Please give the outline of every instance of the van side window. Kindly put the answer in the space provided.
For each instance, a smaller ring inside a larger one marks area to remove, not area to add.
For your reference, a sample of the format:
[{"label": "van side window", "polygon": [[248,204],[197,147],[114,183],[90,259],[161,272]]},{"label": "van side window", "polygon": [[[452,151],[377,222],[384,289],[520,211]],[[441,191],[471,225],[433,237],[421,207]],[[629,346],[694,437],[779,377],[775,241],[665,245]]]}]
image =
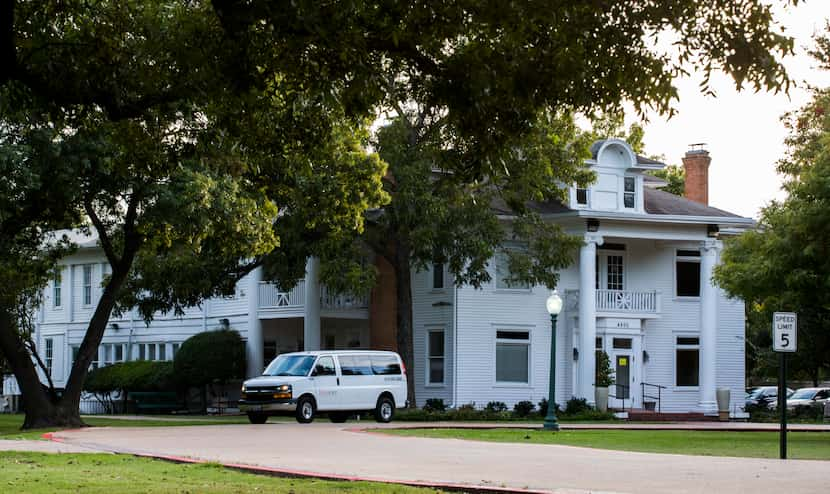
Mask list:
[{"label": "van side window", "polygon": [[400,375],[402,371],[396,357],[389,355],[371,355],[372,370],[375,375]]},{"label": "van side window", "polygon": [[368,355],[341,355],[339,358],[342,375],[351,375],[355,376],[360,375],[371,375],[373,374],[370,360]]},{"label": "van side window", "polygon": [[320,357],[317,362],[315,369],[315,375],[320,376],[331,376],[336,375],[334,364],[332,357]]}]

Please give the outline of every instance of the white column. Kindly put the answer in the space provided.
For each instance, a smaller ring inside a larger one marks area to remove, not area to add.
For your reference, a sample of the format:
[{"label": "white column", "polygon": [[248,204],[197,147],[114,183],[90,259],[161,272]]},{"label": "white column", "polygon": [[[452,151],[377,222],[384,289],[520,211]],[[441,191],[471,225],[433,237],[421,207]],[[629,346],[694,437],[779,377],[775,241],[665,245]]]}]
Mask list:
[{"label": "white column", "polygon": [[596,247],[603,244],[603,238],[596,234],[586,234],[583,245],[580,250],[579,263],[580,282],[579,291],[579,332],[580,330],[578,369],[578,398],[584,398],[592,405],[595,401],[594,384],[595,374],[596,304]]},{"label": "white column", "polygon": [[319,259],[311,256],[307,261],[306,269],[305,288],[304,323],[304,350],[307,351],[319,350],[321,346],[321,327],[320,322],[321,300],[321,292],[319,280]]},{"label": "white column", "polygon": [[713,271],[717,261],[720,244],[717,240],[706,240],[701,247],[701,316],[699,370],[699,410],[707,414],[717,414],[717,409],[715,392],[716,384],[717,323],[717,300],[718,292],[712,281]]},{"label": "white column", "polygon": [[250,287],[248,291],[248,335],[246,344],[247,362],[247,373],[248,377],[255,377],[261,375],[264,369],[263,356],[263,340],[262,323],[258,315],[259,301],[259,286],[262,279],[262,268],[257,268],[248,275],[249,279]]}]

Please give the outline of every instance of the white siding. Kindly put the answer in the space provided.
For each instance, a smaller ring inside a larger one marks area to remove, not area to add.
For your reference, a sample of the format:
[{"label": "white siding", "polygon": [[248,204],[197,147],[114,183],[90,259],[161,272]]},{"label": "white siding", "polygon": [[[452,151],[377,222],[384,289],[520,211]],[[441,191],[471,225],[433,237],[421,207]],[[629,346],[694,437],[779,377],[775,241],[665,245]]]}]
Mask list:
[{"label": "white siding", "polygon": [[[432,289],[432,269],[428,269],[420,272],[413,272],[412,277],[414,362],[414,373],[411,369],[409,379],[415,379],[417,406],[423,406],[427,399],[442,399],[446,405],[453,404],[453,363],[454,333],[453,329],[454,311],[454,289],[450,277],[445,273],[443,289]],[[427,384],[428,363],[427,358],[427,334],[430,329],[443,329],[445,333],[445,369],[444,384]]]}]

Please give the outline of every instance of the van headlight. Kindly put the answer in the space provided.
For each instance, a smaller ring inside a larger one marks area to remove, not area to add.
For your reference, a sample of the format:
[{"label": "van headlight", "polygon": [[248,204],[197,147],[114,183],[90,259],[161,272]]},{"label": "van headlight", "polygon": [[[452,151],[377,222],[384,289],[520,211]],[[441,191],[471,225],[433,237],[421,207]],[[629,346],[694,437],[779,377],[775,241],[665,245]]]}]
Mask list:
[{"label": "van headlight", "polygon": [[292,399],[292,385],[280,385],[275,388],[275,393],[272,395],[274,399]]},{"label": "van headlight", "polygon": [[276,388],[278,392],[289,392],[292,390],[292,386],[291,385],[283,384],[285,385],[281,385]]},{"label": "van headlight", "polygon": [[241,392],[244,393],[247,391],[247,387],[245,383],[243,383],[241,387]]}]

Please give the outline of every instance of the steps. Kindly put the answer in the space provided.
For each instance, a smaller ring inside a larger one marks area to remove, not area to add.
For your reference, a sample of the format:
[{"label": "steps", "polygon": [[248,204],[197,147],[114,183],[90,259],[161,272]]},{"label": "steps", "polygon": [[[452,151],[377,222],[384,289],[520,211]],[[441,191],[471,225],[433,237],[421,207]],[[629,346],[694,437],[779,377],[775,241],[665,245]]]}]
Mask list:
[{"label": "steps", "polygon": [[702,413],[692,412],[665,412],[659,413],[655,411],[640,409],[632,409],[628,411],[628,420],[631,422],[710,422],[718,421],[718,416],[707,416]]}]

